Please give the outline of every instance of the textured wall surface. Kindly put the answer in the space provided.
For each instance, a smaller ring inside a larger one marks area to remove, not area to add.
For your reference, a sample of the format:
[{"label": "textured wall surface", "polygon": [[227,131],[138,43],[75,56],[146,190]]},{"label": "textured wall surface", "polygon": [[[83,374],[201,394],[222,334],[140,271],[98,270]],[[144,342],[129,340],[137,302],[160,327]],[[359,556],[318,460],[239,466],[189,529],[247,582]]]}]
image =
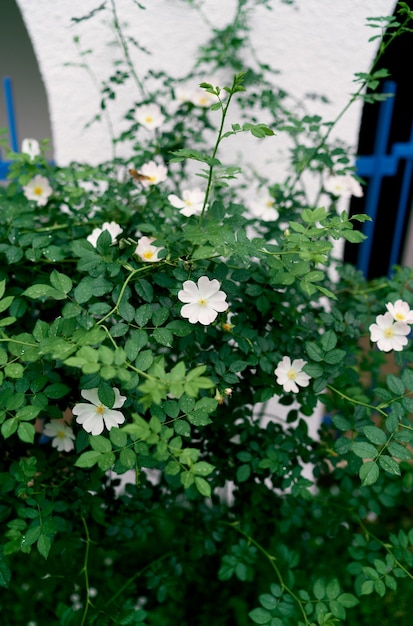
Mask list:
[{"label": "textured wall surface", "polygon": [[[253,14],[253,38],[259,58],[281,70],[277,83],[300,98],[307,92],[327,94],[332,104],[323,107],[322,114],[332,120],[346,102],[354,87],[352,82],[354,71],[367,71],[375,53],[375,44],[367,42],[373,32],[365,26],[367,16],[389,15],[394,10],[395,0],[342,0],[335,2],[324,0],[298,0],[296,9],[273,0],[271,11],[258,5]],[[74,23],[71,18],[84,16],[102,3],[95,0],[17,0],[33,44],[48,97],[56,161],[63,165],[73,160],[87,160],[94,163],[110,158],[110,143],[107,131],[103,125],[95,124],[85,130],[84,125],[98,112],[99,94],[85,69],[71,65],[81,62],[72,38],[79,35],[83,47],[94,50],[88,59],[98,80],[106,78],[112,69],[113,49],[106,44],[112,39],[109,10],[103,11],[90,20]],[[162,69],[177,77],[182,76],[189,70],[198,45],[208,37],[210,31],[198,13],[183,0],[141,0],[147,10],[140,10],[132,0],[116,0],[121,23],[128,23],[127,32],[151,52],[150,56],[134,51],[134,60],[140,77],[149,68]],[[257,140],[237,139],[232,151],[244,150],[247,141],[248,158],[264,169],[276,168],[281,159],[276,142],[267,143],[265,147]],[[205,0],[203,4],[205,13],[212,24],[224,25],[231,19],[235,6],[234,0]],[[356,104],[338,126],[337,134],[351,144],[356,143],[361,107]],[[120,90],[117,112],[121,113],[137,96],[131,84]]]}]

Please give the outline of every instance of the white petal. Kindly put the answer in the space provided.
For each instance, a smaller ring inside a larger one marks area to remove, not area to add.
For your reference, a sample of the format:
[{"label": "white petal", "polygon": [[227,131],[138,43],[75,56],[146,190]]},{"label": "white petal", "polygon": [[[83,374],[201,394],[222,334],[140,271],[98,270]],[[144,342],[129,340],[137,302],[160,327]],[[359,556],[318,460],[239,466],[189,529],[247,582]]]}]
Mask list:
[{"label": "white petal", "polygon": [[97,387],[92,389],[85,389],[81,390],[81,394],[83,398],[87,400],[96,406],[99,406],[101,403],[98,396],[98,391]]}]

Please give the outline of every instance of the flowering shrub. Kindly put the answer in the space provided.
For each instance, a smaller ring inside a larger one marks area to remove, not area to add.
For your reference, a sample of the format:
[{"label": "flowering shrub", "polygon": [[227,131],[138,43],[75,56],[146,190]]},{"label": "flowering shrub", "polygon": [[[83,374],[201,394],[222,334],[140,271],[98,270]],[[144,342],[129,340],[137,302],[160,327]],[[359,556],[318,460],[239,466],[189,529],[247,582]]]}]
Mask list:
[{"label": "flowering shrub", "polygon": [[[13,158],[8,185],[0,189],[0,347],[1,499],[0,607],[4,623],[41,625],[130,624],[173,626],[270,624],[274,626],[390,623],[397,607],[399,624],[409,623],[413,556],[412,498],[413,386],[411,331],[413,302],[412,269],[395,267],[391,278],[367,282],[358,271],[335,260],[333,241],[361,242],[364,236],[353,226],[367,218],[336,211],[337,195],[361,194],[344,144],[331,139],[331,125],[297,107],[274,85],[267,65],[240,68],[248,40],[248,15],[253,2],[239,1],[236,20],[229,30],[214,33],[185,84],[160,73],[124,117],[129,126],[113,144],[124,143],[131,156],[94,167],[76,162],[67,167],[52,166],[32,139]],[[282,181],[256,180],[256,199],[248,201],[238,166],[220,161],[220,144],[242,131],[263,142],[276,141],[274,133],[292,136],[288,177]],[[402,2],[399,20],[382,18],[378,24],[388,26],[379,46],[381,55],[390,38],[407,29],[412,13]],[[126,37],[120,37],[126,67],[118,59],[112,85],[135,78]],[[373,67],[354,96],[374,99],[379,75]],[[234,76],[226,85],[199,81],[196,74],[224,68]],[[309,202],[303,171],[319,185],[316,202]],[[240,122],[228,124],[226,113],[236,103]],[[102,111],[110,115],[108,87],[103,88]],[[262,108],[272,123],[256,123]],[[112,1],[115,32],[123,35]]]}]

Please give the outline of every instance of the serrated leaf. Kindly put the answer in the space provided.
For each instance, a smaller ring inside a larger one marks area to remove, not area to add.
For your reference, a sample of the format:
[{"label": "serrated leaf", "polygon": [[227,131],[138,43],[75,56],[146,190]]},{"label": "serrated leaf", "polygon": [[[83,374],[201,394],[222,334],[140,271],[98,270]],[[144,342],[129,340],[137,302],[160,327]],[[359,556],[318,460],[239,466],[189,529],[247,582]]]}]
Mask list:
[{"label": "serrated leaf", "polygon": [[379,477],[379,469],[377,465],[374,461],[368,461],[363,464],[360,469],[359,474],[360,478],[362,482],[362,486],[369,486],[375,483]]},{"label": "serrated leaf", "polygon": [[389,389],[398,396],[402,396],[404,394],[405,388],[403,383],[401,379],[396,376],[389,374],[386,378],[386,382]]},{"label": "serrated leaf", "polygon": [[66,295],[72,288],[73,284],[71,279],[66,275],[61,273],[56,270],[53,270],[50,276],[50,281],[52,286],[56,288],[57,290],[62,292]]},{"label": "serrated leaf", "polygon": [[324,353],[323,351],[316,343],[312,342],[306,342],[305,347],[306,347],[306,351],[311,360],[318,362],[323,361],[324,357]]},{"label": "serrated leaf", "polygon": [[3,560],[0,560],[0,587],[7,588],[8,588],[10,581],[11,577],[11,573],[10,570],[6,564]]},{"label": "serrated leaf", "polygon": [[387,438],[384,432],[379,428],[372,425],[368,425],[363,428],[363,431],[367,439],[376,445],[385,445]]},{"label": "serrated leaf", "polygon": [[399,465],[394,459],[387,455],[382,455],[379,459],[379,463],[382,468],[383,469],[387,472],[393,475],[401,475],[401,473]]},{"label": "serrated leaf", "polygon": [[75,466],[81,468],[90,468],[94,466],[102,455],[99,451],[92,450],[83,453],[76,461]]},{"label": "serrated leaf", "polygon": [[199,493],[205,497],[210,497],[211,495],[211,487],[209,483],[203,478],[198,476],[195,476],[194,482],[197,489]]},{"label": "serrated leaf", "polygon": [[367,442],[360,442],[356,441],[352,444],[351,448],[354,454],[362,459],[366,459],[375,458],[377,454],[377,449],[371,444]]},{"label": "serrated leaf", "polygon": [[44,533],[42,533],[37,541],[37,548],[40,554],[41,554],[46,560],[48,556],[51,548],[52,542],[52,538],[48,535]]},{"label": "serrated leaf", "polygon": [[254,609],[248,614],[250,618],[254,623],[259,624],[268,624],[270,623],[272,618],[271,613],[269,613],[266,609],[262,608],[257,608],[255,609]]}]

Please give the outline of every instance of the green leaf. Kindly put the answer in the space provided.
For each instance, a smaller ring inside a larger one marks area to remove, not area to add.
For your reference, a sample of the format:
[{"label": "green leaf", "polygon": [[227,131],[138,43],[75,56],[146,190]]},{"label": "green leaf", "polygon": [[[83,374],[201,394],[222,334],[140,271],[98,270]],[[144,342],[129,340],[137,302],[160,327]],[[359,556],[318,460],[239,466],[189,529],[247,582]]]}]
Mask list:
[{"label": "green leaf", "polygon": [[39,538],[37,542],[37,548],[40,554],[46,559],[47,559],[51,548],[52,543],[52,539],[49,535],[42,533],[39,537]]},{"label": "green leaf", "polygon": [[129,469],[131,469],[135,468],[136,464],[136,458],[137,458],[135,453],[132,449],[128,448],[124,448],[126,449],[121,450],[120,454],[119,459],[122,464],[123,465]]},{"label": "green leaf", "polygon": [[389,374],[386,378],[387,385],[390,390],[398,396],[402,396],[404,394],[405,388],[405,387],[401,379],[391,374]]},{"label": "green leaf", "polygon": [[323,351],[316,343],[312,342],[306,342],[305,347],[306,347],[306,351],[311,360],[318,362],[323,361],[324,357],[324,353]]},{"label": "green leaf", "polygon": [[110,440],[105,437],[101,435],[89,435],[90,444],[93,450],[100,453],[107,453],[112,451],[112,445]]},{"label": "green leaf", "polygon": [[43,284],[36,284],[31,286],[24,291],[22,295],[32,299],[45,298],[52,298],[58,300],[66,298],[66,294],[60,291],[49,285]]},{"label": "green leaf", "polygon": [[274,610],[278,605],[279,604],[279,600],[277,598],[270,594],[261,594],[259,597],[260,604],[266,609],[270,611]]},{"label": "green leaf", "polygon": [[75,464],[76,467],[83,468],[90,468],[94,466],[98,461],[102,455],[102,453],[98,451],[93,450],[91,451],[87,451],[80,455]]},{"label": "green leaf", "polygon": [[328,364],[335,365],[341,362],[346,357],[346,353],[344,350],[338,349],[333,349],[325,355],[325,360]]},{"label": "green leaf", "polygon": [[53,270],[50,276],[50,281],[53,287],[62,292],[66,295],[72,288],[73,284],[71,279],[67,276],[55,270]]},{"label": "green leaf", "polygon": [[272,618],[271,613],[270,613],[265,609],[261,608],[257,608],[253,610],[248,614],[250,618],[254,623],[259,624],[269,624]]},{"label": "green leaf", "polygon": [[348,593],[343,593],[338,596],[337,601],[341,605],[346,608],[351,608],[359,604],[359,600],[352,594]]},{"label": "green leaf", "polygon": [[195,476],[194,482],[197,489],[199,493],[205,497],[210,497],[211,495],[211,487],[209,483],[203,478],[198,476]]},{"label": "green leaf", "polygon": [[321,340],[321,346],[323,350],[327,352],[334,349],[337,343],[337,337],[333,330],[328,330],[322,335]]},{"label": "green leaf", "polygon": [[249,464],[243,464],[237,468],[236,477],[238,482],[245,482],[250,477],[251,473],[251,468]]},{"label": "green leaf", "polygon": [[377,449],[371,444],[367,442],[359,442],[357,441],[353,443],[351,448],[354,454],[362,459],[366,459],[375,458],[377,454]]},{"label": "green leaf", "polygon": [[374,444],[379,445],[385,445],[387,438],[385,434],[381,429],[377,427],[372,425],[368,425],[363,428],[364,435]]},{"label": "green leaf", "polygon": [[211,464],[205,461],[201,461],[196,463],[192,466],[191,471],[195,474],[201,476],[207,476],[216,468]]},{"label": "green leaf", "polygon": [[379,463],[382,468],[383,469],[387,472],[392,475],[401,475],[401,473],[399,465],[394,459],[387,455],[382,455],[379,459]]},{"label": "green leaf", "polygon": [[340,586],[338,580],[334,578],[327,583],[326,591],[328,599],[331,600],[337,598],[340,592]]},{"label": "green leaf", "polygon": [[0,560],[0,587],[8,588],[11,577],[11,573],[10,570],[6,564],[3,560]]},{"label": "green leaf", "polygon": [[326,593],[325,583],[324,579],[321,579],[321,578],[316,580],[313,586],[313,593],[317,600],[321,600],[325,597]]},{"label": "green leaf", "polygon": [[156,342],[161,345],[168,347],[172,346],[173,339],[173,335],[171,331],[166,328],[155,328],[152,335]]},{"label": "green leaf", "polygon": [[362,482],[362,486],[369,486],[373,484],[378,480],[379,476],[379,469],[377,463],[373,461],[366,461],[361,467],[359,473],[360,478]]},{"label": "green leaf", "polygon": [[26,422],[21,422],[18,427],[17,432],[18,436],[21,441],[28,443],[34,443],[35,429],[32,423]]}]

